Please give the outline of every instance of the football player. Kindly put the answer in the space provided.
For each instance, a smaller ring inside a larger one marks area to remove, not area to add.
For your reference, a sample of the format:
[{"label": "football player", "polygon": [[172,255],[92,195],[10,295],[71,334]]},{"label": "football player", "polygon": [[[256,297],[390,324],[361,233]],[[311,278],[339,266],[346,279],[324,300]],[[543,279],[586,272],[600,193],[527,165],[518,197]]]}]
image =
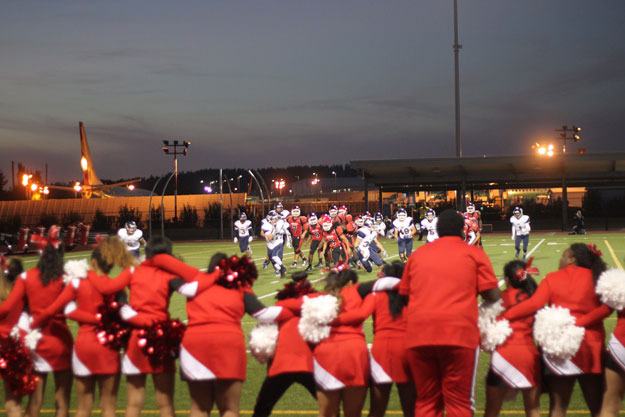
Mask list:
[{"label": "football player", "polygon": [[430,243],[437,239],[438,239],[438,235],[436,227],[437,225],[437,219],[435,211],[432,209],[428,209],[426,213],[425,217],[421,222],[421,230],[426,233],[426,242]]},{"label": "football player", "polygon": [[510,223],[512,224],[512,239],[515,243],[515,257],[518,258],[520,253],[521,243],[523,247],[523,258],[525,261],[529,242],[529,235],[531,230],[530,223],[530,219],[528,215],[524,215],[522,208],[516,206],[513,210],[513,214],[510,219]]},{"label": "football player", "polygon": [[252,252],[250,244],[254,238],[251,235],[252,225],[251,221],[248,219],[246,213],[242,212],[238,220],[234,224],[235,237],[234,238],[234,243],[238,242],[240,251],[241,252],[251,256]]},{"label": "football player", "polygon": [[288,210],[284,209],[282,202],[278,202],[276,205],[275,210],[282,220],[286,220],[289,215],[290,214]]},{"label": "football player", "polygon": [[263,235],[266,241],[267,247],[267,255],[274,267],[276,276],[284,277],[286,273],[286,269],[283,264],[282,260],[283,256],[283,251],[285,240],[285,236],[288,232],[288,228],[285,222],[281,219],[279,214],[274,211],[269,211],[269,220],[262,225]]},{"label": "football player", "polygon": [[386,224],[385,224],[383,215],[379,212],[377,212],[374,216],[373,230],[377,233],[379,237],[385,237],[386,235]]},{"label": "football player", "polygon": [[366,218],[359,216],[356,220],[356,224],[359,228],[356,234],[354,245],[358,260],[368,273],[373,271],[372,263],[378,266],[382,266],[384,263],[382,256],[387,256],[384,248],[377,238],[378,234],[373,229],[373,222],[371,218]]},{"label": "football player", "polygon": [[302,262],[304,267],[305,260],[302,254],[301,249],[301,239],[303,234],[304,228],[307,222],[307,218],[305,216],[301,216],[301,211],[299,206],[294,206],[286,220],[287,221],[292,239],[292,243],[294,250],[294,257],[292,267],[297,267],[299,258]]},{"label": "football player", "polygon": [[393,222],[394,232],[394,237],[397,239],[399,256],[401,261],[406,262],[412,252],[413,242],[413,237],[416,233],[416,228],[411,217],[408,216],[406,211],[404,208],[400,208],[396,214],[396,218]]},{"label": "football player", "polygon": [[312,269],[314,254],[318,252],[318,264],[314,267],[320,267],[322,264],[322,253],[320,243],[323,238],[323,231],[321,226],[318,221],[318,217],[315,213],[311,213],[308,218],[308,222],[304,229],[304,230],[300,239],[300,248],[306,237],[310,236],[310,245],[307,263],[308,263],[306,270],[308,271]]},{"label": "football player", "polygon": [[135,221],[128,221],[123,228],[119,229],[117,234],[118,236],[126,246],[127,250],[136,258],[140,258],[140,249],[141,245],[145,245],[146,241],[143,237],[142,231],[138,229]]},{"label": "football player", "polygon": [[469,219],[473,221],[477,224],[478,230],[479,228],[480,237],[478,245],[480,246],[482,245],[481,234],[482,228],[482,224],[481,211],[477,210],[475,205],[472,201],[467,204],[466,212],[462,214],[465,219]]},{"label": "football player", "polygon": [[464,229],[465,240],[469,245],[476,246],[480,246],[481,234],[477,221],[471,218],[465,218],[464,221],[465,222]]},{"label": "football player", "polygon": [[321,220],[323,241],[322,254],[327,252],[329,259],[326,259],[326,265],[330,266],[330,258],[335,268],[341,264],[341,260],[346,261],[351,255],[349,243],[341,227],[333,227],[332,220],[329,215],[325,215]]}]

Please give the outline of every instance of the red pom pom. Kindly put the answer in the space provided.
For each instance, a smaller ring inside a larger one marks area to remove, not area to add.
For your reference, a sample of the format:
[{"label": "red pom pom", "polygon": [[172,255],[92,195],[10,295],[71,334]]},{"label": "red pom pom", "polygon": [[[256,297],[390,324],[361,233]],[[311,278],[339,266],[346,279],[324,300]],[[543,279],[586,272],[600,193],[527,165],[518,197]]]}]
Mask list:
[{"label": "red pom pom", "polygon": [[138,346],[143,348],[144,347],[147,345],[147,339],[143,338],[140,338],[137,343],[138,343]]}]

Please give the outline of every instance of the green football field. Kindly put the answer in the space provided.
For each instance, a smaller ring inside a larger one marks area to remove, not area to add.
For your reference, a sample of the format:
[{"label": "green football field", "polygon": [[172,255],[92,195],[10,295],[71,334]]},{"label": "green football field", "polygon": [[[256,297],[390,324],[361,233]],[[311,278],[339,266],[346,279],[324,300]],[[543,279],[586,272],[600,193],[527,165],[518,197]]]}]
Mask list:
[{"label": "green football field", "polygon": [[[535,265],[541,270],[541,276],[558,268],[558,261],[562,251],[573,242],[591,242],[597,245],[603,253],[605,261],[611,266],[623,267],[625,255],[625,233],[595,233],[584,236],[570,236],[560,233],[536,233],[531,235],[530,246],[531,253],[535,258]],[[238,247],[231,242],[201,242],[175,244],[174,250],[175,254],[194,266],[205,268],[211,255],[219,250],[231,254],[238,252]],[[316,415],[316,403],[304,389],[298,386],[293,386],[277,405],[274,414],[287,416],[304,415]],[[281,288],[285,281],[275,277],[271,268],[264,271],[260,268],[264,254],[264,247],[261,242],[253,241],[254,259],[259,267],[260,276],[254,287],[256,293],[266,305],[273,304],[275,291]],[[509,235],[489,234],[484,236],[484,248],[489,255],[498,276],[502,274],[503,265],[514,257],[514,247]],[[251,415],[257,393],[265,376],[265,366],[259,364],[248,354],[248,372],[241,401],[242,415]],[[178,379],[176,383],[175,401],[177,414],[187,415],[190,403],[186,384]],[[480,360],[477,394],[478,416],[484,405],[484,381],[489,361],[488,354],[482,353]],[[588,414],[580,392],[576,389],[569,412],[572,415],[584,415]],[[184,300],[175,294],[170,307],[172,317],[186,319]],[[503,415],[523,415],[522,402],[518,399],[504,405]],[[144,415],[158,414],[153,398],[151,384],[148,384],[148,395]],[[44,409],[44,415],[53,415],[52,384],[49,380]],[[382,241],[389,254],[389,261],[397,259],[397,246],[395,241]],[[394,391],[389,407],[388,415],[401,414],[396,393]],[[125,387],[122,380],[119,395],[119,415],[122,415],[125,402]],[[247,315],[243,321],[244,331],[249,332],[256,322]],[[88,256],[88,252],[71,252],[66,255],[66,259],[77,259]],[[320,286],[323,276],[319,270],[314,270],[310,278]],[[360,280],[364,281],[375,278],[374,273],[359,272]],[[36,257],[24,257],[25,267],[29,268],[35,265]],[[285,265],[290,266],[293,257],[291,249],[285,251]],[[368,341],[371,342],[371,324],[370,319],[365,325]],[[615,325],[615,315],[606,320],[608,331]],[[543,410],[547,410],[548,399],[545,394],[542,398]],[[415,242],[417,246],[423,243]],[[70,324],[75,329],[75,323]]]}]

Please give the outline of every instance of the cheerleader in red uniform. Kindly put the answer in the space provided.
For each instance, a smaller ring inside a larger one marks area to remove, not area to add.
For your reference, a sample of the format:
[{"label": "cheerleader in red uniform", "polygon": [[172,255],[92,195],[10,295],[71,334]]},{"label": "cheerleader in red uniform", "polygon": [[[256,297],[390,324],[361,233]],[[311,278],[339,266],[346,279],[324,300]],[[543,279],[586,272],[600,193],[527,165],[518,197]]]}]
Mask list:
[{"label": "cheerleader in red uniform", "polygon": [[[279,325],[279,332],[274,355],[269,364],[267,375],[258,394],[252,417],[269,417],[275,405],[293,383],[300,383],[316,400],[316,387],[313,375],[313,361],[312,352],[309,346],[303,339],[298,331],[299,317],[295,316]],[[277,307],[290,300],[316,292],[308,280],[306,272],[299,272],[292,275],[293,282],[286,284],[284,289],[276,293]]]},{"label": "cheerleader in red uniform", "polygon": [[[11,259],[6,265],[2,264],[2,270],[0,270],[0,302],[6,300],[18,276],[24,271],[21,262],[16,259]],[[21,404],[21,396],[14,394],[11,390],[6,382],[4,384],[5,398],[4,407],[8,417],[21,417],[22,413]],[[11,337],[10,335],[14,327],[17,325],[23,310],[23,303],[0,320],[0,338],[6,338]]]},{"label": "cheerleader in red uniform", "polygon": [[[575,243],[563,252],[560,262],[560,269],[547,275],[541,282],[532,297],[525,301],[516,305],[506,312],[503,317],[509,320],[516,320],[532,314],[547,304],[568,308],[573,316],[577,318],[589,313],[601,304],[595,292],[595,284],[600,274],[607,269],[596,246],[579,243]],[[547,380],[550,393],[550,416],[565,416],[575,382],[579,381],[586,403],[593,417],[600,412],[603,388],[602,377],[603,367],[602,362],[605,334],[602,322],[586,328],[584,338],[576,355],[570,360],[557,362],[545,356],[543,358],[548,373]]]},{"label": "cheerleader in red uniform", "polygon": [[[169,320],[169,299],[173,289],[172,285],[176,277],[172,274],[161,270],[146,262],[138,267],[127,269],[114,279],[110,279],[93,274],[89,275],[88,280],[101,295],[113,295],[128,286],[130,290],[128,314],[122,309],[122,317],[127,320],[137,320],[146,327],[151,323]],[[145,386],[147,375],[152,375],[156,393],[155,398],[161,417],[174,417],[173,395],[174,387],[175,361],[173,357],[161,363],[152,362],[149,356],[144,352],[139,344],[141,327],[134,327],[131,332],[127,349],[121,363],[122,373],[126,375],[127,381],[127,398],[126,417],[139,417],[144,404],[145,394]],[[146,246],[146,258],[150,259],[159,254],[172,254],[172,244],[167,238],[153,237]]]},{"label": "cheerleader in red uniform", "polygon": [[[42,336],[33,352],[33,361],[40,380],[28,406],[27,414],[31,417],[38,417],[42,406],[47,376],[50,372],[54,373],[56,417],[65,417],[69,416],[69,404],[72,380],[71,368],[72,336],[63,317],[58,316],[51,319],[41,330]],[[24,302],[28,303],[30,312],[35,316],[39,314],[55,300],[63,290],[63,249],[61,245],[48,244],[43,251],[36,267],[21,274],[17,280],[9,296],[0,306],[0,318],[5,318],[16,310],[21,311]]]},{"label": "cheerleader in red uniform", "polygon": [[[92,253],[90,265],[92,269],[82,278],[73,278],[54,302],[39,315],[35,317],[31,327],[36,328],[65,307],[65,312],[68,317],[77,319],[79,327],[72,355],[72,367],[76,382],[77,404],[77,417],[87,417],[91,415],[94,399],[96,382],[100,389],[100,402],[103,417],[115,417],[116,399],[119,382],[120,360],[118,351],[99,342],[96,329],[98,309],[104,302],[104,297],[89,280],[89,276],[108,274],[115,265],[125,268],[132,266],[135,262],[133,257],[127,250],[121,240],[114,236],[104,239]],[[81,312],[83,317],[76,317]]]},{"label": "cheerleader in red uniform", "polygon": [[[415,388],[409,376],[406,354],[405,339],[406,322],[403,313],[406,301],[395,291],[383,291],[370,294],[365,299],[360,309],[340,315],[332,325],[360,324],[371,314],[374,318],[374,337],[370,353],[371,376],[372,380],[369,417],[381,417],[385,415],[393,383],[397,384],[401,404],[404,416],[414,416],[415,398]],[[380,276],[401,278],[404,267],[403,261],[383,265]]]},{"label": "cheerleader in red uniform", "polygon": [[[523,395],[526,417],[540,417],[540,358],[538,350],[533,341],[532,332],[534,320],[533,315],[509,322],[513,332],[502,345],[498,346],[492,355],[489,371],[486,380],[486,398],[485,417],[498,417],[506,395],[510,390],[520,389]],[[527,264],[523,261],[515,260],[504,265],[504,274],[507,287],[501,294],[504,309],[508,309],[532,296],[536,290],[537,285],[530,273],[538,273],[531,266],[531,260]]]},{"label": "cheerleader in red uniform", "polygon": [[192,402],[190,416],[195,417],[206,416],[216,404],[221,416],[238,416],[243,382],[246,378],[246,356],[245,338],[241,325],[242,316],[246,313],[265,323],[292,317],[291,312],[280,307],[264,307],[252,292],[251,288],[257,276],[257,271],[252,261],[245,258],[235,261],[240,265],[246,265],[237,275],[225,272],[234,265],[233,258],[228,258],[224,253],[217,253],[211,258],[207,273],[201,273],[197,270],[170,256],[157,256],[150,262],[191,282],[177,290],[188,298],[187,305],[188,326],[181,343],[180,361],[183,378],[187,381]]}]

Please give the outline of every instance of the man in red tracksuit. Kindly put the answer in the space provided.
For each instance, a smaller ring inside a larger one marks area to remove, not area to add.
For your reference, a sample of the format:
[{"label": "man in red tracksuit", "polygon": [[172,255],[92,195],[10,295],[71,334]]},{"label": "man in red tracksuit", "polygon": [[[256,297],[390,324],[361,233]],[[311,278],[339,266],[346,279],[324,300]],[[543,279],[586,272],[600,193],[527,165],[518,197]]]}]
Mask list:
[{"label": "man in red tracksuit", "polygon": [[499,299],[498,283],[489,259],[482,249],[466,244],[463,239],[464,218],[454,210],[445,210],[438,218],[437,230],[440,238],[432,243],[419,247],[408,259],[399,288],[400,294],[408,296],[406,342],[409,349],[408,360],[417,391],[415,414],[420,417],[442,417],[445,411],[447,417],[469,417],[473,415],[475,379],[480,339],[477,323],[478,313],[478,294],[491,303]]}]

